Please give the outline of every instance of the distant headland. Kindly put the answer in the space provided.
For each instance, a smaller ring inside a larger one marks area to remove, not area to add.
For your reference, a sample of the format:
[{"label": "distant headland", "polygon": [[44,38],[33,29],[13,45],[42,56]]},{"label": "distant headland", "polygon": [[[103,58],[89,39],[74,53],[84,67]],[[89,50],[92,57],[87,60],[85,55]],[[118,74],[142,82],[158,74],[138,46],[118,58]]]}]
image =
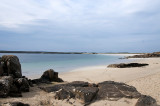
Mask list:
[{"label": "distant headland", "polygon": [[0,50],[0,53],[26,53],[31,54],[29,53],[34,54],[144,54],[142,53],[136,53],[122,52],[107,52],[103,53],[93,52],[55,52],[41,51],[12,51]]}]

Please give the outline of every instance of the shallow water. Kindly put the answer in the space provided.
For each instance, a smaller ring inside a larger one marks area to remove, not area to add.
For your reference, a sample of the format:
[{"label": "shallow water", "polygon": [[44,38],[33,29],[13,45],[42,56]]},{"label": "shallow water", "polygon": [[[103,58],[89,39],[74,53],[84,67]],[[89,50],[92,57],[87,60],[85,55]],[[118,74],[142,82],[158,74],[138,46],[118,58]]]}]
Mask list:
[{"label": "shallow water", "polygon": [[31,54],[13,53],[0,53],[0,57],[3,55],[14,55],[18,56],[22,67],[22,71],[23,75],[27,76],[31,76],[40,75],[46,70],[49,69],[53,69],[58,72],[65,72],[82,67],[85,67],[99,65],[106,65],[110,63],[123,62],[127,60],[119,59],[117,58],[123,57],[123,55],[119,55],[95,54]]}]

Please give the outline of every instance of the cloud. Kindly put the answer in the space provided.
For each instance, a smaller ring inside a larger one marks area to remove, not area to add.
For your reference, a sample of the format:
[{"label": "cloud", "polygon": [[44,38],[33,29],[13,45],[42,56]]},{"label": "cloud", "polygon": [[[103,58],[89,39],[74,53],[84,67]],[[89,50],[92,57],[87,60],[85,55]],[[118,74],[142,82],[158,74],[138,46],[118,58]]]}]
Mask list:
[{"label": "cloud", "polygon": [[[46,49],[45,46],[49,46],[49,50],[53,50],[52,45],[58,50],[61,50],[55,46],[61,45],[62,49],[69,48],[75,50],[76,47],[79,48],[87,50],[89,47],[92,51],[95,47],[96,50],[100,50],[105,47],[112,49],[117,50],[117,45],[122,45],[123,48],[130,48],[135,46],[135,44],[140,45],[145,47],[142,42],[147,42],[150,40],[155,41],[154,44],[149,44],[154,46],[158,43],[156,39],[159,39],[160,21],[160,0],[97,0],[0,0],[0,36],[4,38],[3,45],[8,48],[13,48],[10,46],[6,46],[5,41],[9,44],[16,42],[20,45],[21,43],[25,42],[19,49],[24,47],[29,48],[37,44],[40,46],[35,46],[34,49],[39,49],[41,50]],[[7,36],[14,36],[14,38],[8,40]],[[21,41],[15,40],[20,37]],[[28,43],[27,41],[33,42],[34,43]],[[42,41],[45,44],[41,44]],[[102,45],[100,47],[96,45]]]},{"label": "cloud", "polygon": [[59,24],[76,24],[81,25],[92,24],[105,23],[105,25],[111,26],[115,24],[116,24],[117,18],[121,18],[128,17],[135,13],[143,11],[146,11],[153,7],[149,7],[150,5],[152,6],[153,5],[154,6],[156,2],[157,2],[157,0],[153,1],[155,2],[154,4],[151,0],[114,0],[116,1],[110,0],[91,0],[93,1],[87,0],[75,0],[77,1],[71,0],[47,0],[43,1],[31,0],[11,0],[13,1],[6,0],[2,0],[0,6],[0,25],[3,26],[7,28],[18,28],[22,25],[31,24],[41,24],[35,21],[38,20],[45,19],[50,21],[51,22]]},{"label": "cloud", "polygon": [[17,28],[22,24],[34,24],[33,21],[39,19],[45,19],[48,13],[47,9],[44,8],[39,5],[38,4],[38,3],[32,1],[34,0],[13,0],[11,1],[7,0],[3,0],[2,2],[1,0],[0,7],[0,25],[8,28]]}]

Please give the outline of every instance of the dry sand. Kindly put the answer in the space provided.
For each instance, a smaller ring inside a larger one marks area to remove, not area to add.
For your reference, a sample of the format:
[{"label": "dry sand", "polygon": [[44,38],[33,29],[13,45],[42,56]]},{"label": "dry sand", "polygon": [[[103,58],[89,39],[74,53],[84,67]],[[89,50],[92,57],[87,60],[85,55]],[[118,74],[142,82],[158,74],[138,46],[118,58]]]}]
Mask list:
[{"label": "dry sand", "polygon": [[[103,66],[87,67],[74,70],[70,72],[60,74],[59,76],[64,80],[69,82],[74,81],[86,81],[94,83],[98,83],[104,81],[110,80],[114,81],[123,82],[133,86],[137,88],[137,90],[143,94],[152,96],[152,97],[156,99],[157,102],[160,106],[160,58],[148,58],[144,59],[129,59],[133,62],[142,63],[147,63],[150,65],[145,67],[137,68],[107,68],[107,66]],[[39,106],[51,106],[51,104],[57,106],[67,106],[74,105],[79,106],[83,105],[81,104],[76,100],[68,100],[70,101],[64,100],[65,101],[54,100],[54,93],[47,93],[43,91],[42,91],[36,87],[33,87],[29,93],[23,93],[23,97],[21,98],[16,98],[0,99],[0,102],[17,101],[21,101],[25,103],[28,103],[34,106],[34,105]],[[137,100],[135,99],[129,99],[123,98],[117,101],[111,101],[105,100],[96,102],[91,104],[91,106],[134,106]]]},{"label": "dry sand", "polygon": [[138,78],[145,77],[149,75],[152,75],[157,73],[160,72],[160,58],[148,58],[144,59],[131,59],[130,58],[131,62],[143,63],[147,63],[150,65],[148,66],[137,68],[107,68],[107,66],[103,66],[87,67],[74,70],[73,71],[61,74],[60,75],[61,78],[63,78],[63,80],[71,82],[70,81],[80,80],[78,81],[86,81],[96,83],[108,80],[116,81],[121,82],[127,82],[135,80]]}]

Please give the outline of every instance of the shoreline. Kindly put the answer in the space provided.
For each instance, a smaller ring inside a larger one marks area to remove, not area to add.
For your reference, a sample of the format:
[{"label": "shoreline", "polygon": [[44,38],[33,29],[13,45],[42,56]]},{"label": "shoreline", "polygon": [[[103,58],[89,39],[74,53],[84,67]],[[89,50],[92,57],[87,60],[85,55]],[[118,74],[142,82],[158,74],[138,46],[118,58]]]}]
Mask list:
[{"label": "shoreline", "polygon": [[[116,58],[118,59],[111,62],[108,62],[108,63],[104,65],[105,64],[92,65],[80,66],[76,68],[70,69],[69,71],[63,72],[59,72],[59,74],[66,74],[72,72],[74,72],[78,70],[92,68],[103,67],[107,67],[109,64],[114,63],[125,62],[123,63],[128,62],[132,62],[131,59],[120,59]],[[127,56],[132,56],[136,54],[92,54],[95,55],[101,55],[116,56],[120,56],[120,58],[123,58]],[[29,75],[26,76],[31,79],[35,79],[41,77],[41,76],[43,73],[35,75],[31,75],[27,76]],[[58,70],[56,70],[54,71],[58,72]]]}]

